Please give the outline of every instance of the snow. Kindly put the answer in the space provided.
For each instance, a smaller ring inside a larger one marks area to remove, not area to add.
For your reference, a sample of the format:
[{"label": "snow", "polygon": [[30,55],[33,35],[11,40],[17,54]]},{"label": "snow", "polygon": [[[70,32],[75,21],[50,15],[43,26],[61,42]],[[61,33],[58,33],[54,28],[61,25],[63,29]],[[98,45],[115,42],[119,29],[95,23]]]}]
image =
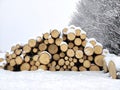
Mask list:
[{"label": "snow", "polygon": [[94,71],[89,72],[89,71],[80,72],[76,72],[70,71],[72,72],[66,71],[53,72],[47,71],[40,71],[42,70],[34,71],[30,71],[14,72],[2,70],[0,70],[0,90],[19,90],[120,90],[120,80],[114,80],[110,78],[108,74],[104,74],[102,71],[98,72],[92,72]]},{"label": "snow", "polygon": [[93,45],[91,43],[87,42],[85,48],[89,47],[93,48]]}]

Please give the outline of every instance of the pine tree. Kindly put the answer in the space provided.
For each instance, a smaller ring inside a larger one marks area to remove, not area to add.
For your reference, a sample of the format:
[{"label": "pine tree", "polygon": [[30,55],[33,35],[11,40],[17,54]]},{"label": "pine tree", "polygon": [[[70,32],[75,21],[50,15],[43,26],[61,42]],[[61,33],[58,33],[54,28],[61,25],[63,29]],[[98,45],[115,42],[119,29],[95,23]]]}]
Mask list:
[{"label": "pine tree", "polygon": [[108,48],[109,49],[111,53],[119,54],[120,52],[120,0],[82,0],[78,2],[77,7],[77,12],[75,12],[70,23],[71,24],[75,25],[80,27],[87,32],[88,37],[92,37],[97,39],[97,40],[103,44],[104,48]]}]

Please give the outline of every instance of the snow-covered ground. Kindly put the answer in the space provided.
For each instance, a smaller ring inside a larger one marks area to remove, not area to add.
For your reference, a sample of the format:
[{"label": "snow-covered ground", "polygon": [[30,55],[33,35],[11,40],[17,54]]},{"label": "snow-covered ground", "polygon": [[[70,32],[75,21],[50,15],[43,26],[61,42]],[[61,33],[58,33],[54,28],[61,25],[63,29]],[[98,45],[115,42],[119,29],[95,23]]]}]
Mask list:
[{"label": "snow-covered ground", "polygon": [[33,90],[120,90],[120,80],[111,79],[109,76],[108,78],[108,74],[104,74],[102,71],[98,72],[92,72],[87,71],[83,72],[62,71],[58,72],[42,71],[41,70],[35,71],[30,71],[14,72],[2,70],[0,70],[0,90]]}]

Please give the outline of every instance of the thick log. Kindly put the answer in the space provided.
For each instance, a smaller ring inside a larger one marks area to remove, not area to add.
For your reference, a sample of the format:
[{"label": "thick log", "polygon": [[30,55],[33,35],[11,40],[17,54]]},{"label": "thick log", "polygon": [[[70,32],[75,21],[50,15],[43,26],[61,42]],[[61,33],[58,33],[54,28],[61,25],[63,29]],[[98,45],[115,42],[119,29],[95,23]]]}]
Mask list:
[{"label": "thick log", "polygon": [[10,66],[15,66],[16,64],[15,59],[11,59],[10,62]]},{"label": "thick log", "polygon": [[75,55],[75,53],[73,49],[68,49],[67,52],[67,56],[70,57],[74,57]]},{"label": "thick log", "polygon": [[51,54],[56,54],[58,52],[58,48],[57,45],[53,44],[52,44],[48,46],[48,52]]},{"label": "thick log", "polygon": [[80,38],[75,38],[74,43],[76,46],[80,46],[82,42]]},{"label": "thick log", "polygon": [[102,45],[97,44],[97,45],[94,46],[94,53],[97,54],[102,54],[103,50],[103,49]]},{"label": "thick log", "polygon": [[44,42],[47,46],[49,43],[49,41],[48,40],[44,40]]},{"label": "thick log", "polygon": [[21,55],[22,51],[22,49],[16,49],[15,52],[16,55]]},{"label": "thick log", "polygon": [[45,51],[47,49],[47,45],[45,43],[41,43],[39,46],[39,50],[41,51]]},{"label": "thick log", "polygon": [[58,30],[55,29],[50,32],[52,33],[50,33],[53,38],[58,38],[60,34]]},{"label": "thick log", "polygon": [[30,64],[28,63],[23,63],[20,67],[20,68],[21,71],[25,70],[29,71],[30,69]]},{"label": "thick log", "polygon": [[69,41],[73,41],[74,40],[76,36],[75,37],[75,33],[71,32],[67,34],[67,38]]},{"label": "thick log", "polygon": [[55,44],[58,46],[60,46],[60,45],[63,41],[63,39],[62,38],[58,38],[55,40]]},{"label": "thick log", "polygon": [[95,56],[94,60],[95,64],[101,67],[103,66],[103,62],[104,56],[102,55],[98,55],[96,56]]},{"label": "thick log", "polygon": [[23,61],[22,57],[21,56],[17,56],[15,60],[15,61],[17,65],[21,65]]},{"label": "thick log", "polygon": [[43,34],[43,39],[45,39],[45,40],[49,38],[50,34],[46,32],[46,33]]},{"label": "thick log", "polygon": [[96,65],[92,64],[89,69],[91,71],[100,71],[100,68]]},{"label": "thick log", "polygon": [[39,57],[39,60],[41,64],[45,64],[43,65],[49,64],[51,57],[49,53],[44,51],[42,52],[41,53]]},{"label": "thick log", "polygon": [[85,60],[83,63],[83,65],[85,68],[89,68],[91,65],[90,61],[89,60]]},{"label": "thick log", "polygon": [[84,53],[88,56],[89,56],[93,55],[94,51],[95,50],[91,47],[85,47],[84,49]]},{"label": "thick log", "polygon": [[36,45],[36,40],[35,39],[31,39],[28,41],[28,45],[31,47],[35,47]]},{"label": "thick log", "polygon": [[75,53],[75,57],[79,59],[83,57],[83,51],[79,50],[78,49]]},{"label": "thick log", "polygon": [[60,59],[58,62],[58,65],[63,66],[65,62],[65,60],[64,59]]}]

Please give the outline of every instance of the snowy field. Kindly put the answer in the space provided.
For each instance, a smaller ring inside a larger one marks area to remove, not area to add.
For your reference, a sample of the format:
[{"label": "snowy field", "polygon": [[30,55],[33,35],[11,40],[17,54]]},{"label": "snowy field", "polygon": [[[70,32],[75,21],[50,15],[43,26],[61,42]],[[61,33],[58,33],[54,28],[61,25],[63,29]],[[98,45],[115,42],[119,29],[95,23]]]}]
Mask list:
[{"label": "snowy field", "polygon": [[2,70],[0,70],[0,90],[19,90],[120,90],[120,80],[111,79],[108,74],[104,74],[102,71],[98,72],[88,72],[90,71],[81,72],[63,71],[57,72],[41,71],[42,70],[34,71],[29,72],[31,71],[14,72]]}]

